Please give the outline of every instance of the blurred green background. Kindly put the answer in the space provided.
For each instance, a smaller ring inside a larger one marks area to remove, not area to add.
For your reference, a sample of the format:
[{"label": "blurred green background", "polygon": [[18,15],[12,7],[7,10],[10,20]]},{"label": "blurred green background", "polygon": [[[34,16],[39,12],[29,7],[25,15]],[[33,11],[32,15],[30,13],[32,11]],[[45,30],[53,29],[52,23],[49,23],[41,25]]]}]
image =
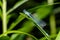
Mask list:
[{"label": "blurred green background", "polygon": [[[19,31],[25,32],[28,33],[34,36],[38,39],[40,40],[46,40],[46,38],[44,36],[39,30],[36,26],[38,26],[32,22],[31,20],[29,20],[29,18],[28,18],[23,14],[23,10],[26,9],[28,12],[32,13],[33,16],[35,16],[37,20],[38,19],[38,20],[42,20],[46,22],[46,26],[42,28],[44,29],[51,37],[52,40],[55,40],[56,39],[56,36],[60,30],[60,3],[59,3],[59,0],[54,0],[54,4],[51,5],[48,5],[48,3],[47,0],[29,0],[18,7],[11,12],[10,12],[10,14],[9,13],[7,17],[8,19],[7,19],[7,22],[8,24],[7,24],[8,30],[18,30]],[[8,40],[8,39],[11,39],[12,40],[13,39],[13,40],[36,40],[35,39],[24,34],[20,34],[20,35],[19,34],[8,34],[9,37],[6,37],[6,39],[2,39],[5,38],[5,37],[0,38],[0,40]],[[17,6],[19,2],[23,0],[7,0],[7,12],[9,12],[9,9],[13,8],[14,6],[16,4]],[[1,17],[2,11],[1,12],[2,8],[0,7],[0,34],[2,34],[2,17]],[[57,3],[55,4],[55,3]],[[18,2],[18,3],[17,2]],[[17,4],[16,3],[17,3]]]}]

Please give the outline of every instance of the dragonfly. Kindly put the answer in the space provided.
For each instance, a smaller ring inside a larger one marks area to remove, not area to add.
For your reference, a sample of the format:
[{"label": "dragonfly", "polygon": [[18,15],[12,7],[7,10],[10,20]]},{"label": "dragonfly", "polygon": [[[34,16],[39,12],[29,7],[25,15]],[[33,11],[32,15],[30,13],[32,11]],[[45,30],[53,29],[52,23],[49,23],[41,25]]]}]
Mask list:
[{"label": "dragonfly", "polygon": [[27,16],[31,18],[31,20],[35,21],[34,22],[42,27],[46,26],[46,23],[44,21],[40,20],[39,20],[35,17],[29,12],[28,12],[25,10],[22,11],[27,15]]},{"label": "dragonfly", "polygon": [[29,12],[24,9],[23,11],[25,15],[29,17],[30,19],[31,17],[31,20],[38,26],[36,26],[43,34],[48,40],[49,38],[49,36],[43,28],[45,25],[46,27],[46,23],[44,21],[40,20],[39,20],[35,17]]}]

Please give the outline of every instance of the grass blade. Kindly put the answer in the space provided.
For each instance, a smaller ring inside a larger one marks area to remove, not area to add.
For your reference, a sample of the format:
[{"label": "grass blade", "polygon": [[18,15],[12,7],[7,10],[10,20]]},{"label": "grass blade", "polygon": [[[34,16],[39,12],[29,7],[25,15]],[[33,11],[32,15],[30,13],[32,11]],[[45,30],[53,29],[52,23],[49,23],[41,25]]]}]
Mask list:
[{"label": "grass blade", "polygon": [[60,40],[60,32],[59,32],[55,40]]},{"label": "grass blade", "polygon": [[19,23],[25,18],[23,15],[19,15],[19,17],[11,24],[9,29],[7,30],[11,30]]},{"label": "grass blade", "polygon": [[17,8],[24,3],[28,1],[29,0],[23,0],[18,2],[9,10],[8,10],[7,14],[8,14]]}]

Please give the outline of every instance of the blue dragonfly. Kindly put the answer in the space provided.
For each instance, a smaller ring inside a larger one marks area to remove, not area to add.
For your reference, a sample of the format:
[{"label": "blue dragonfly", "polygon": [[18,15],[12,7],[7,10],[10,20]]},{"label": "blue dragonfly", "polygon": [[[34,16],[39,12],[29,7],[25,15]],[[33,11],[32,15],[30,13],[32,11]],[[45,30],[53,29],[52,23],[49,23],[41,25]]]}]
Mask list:
[{"label": "blue dragonfly", "polygon": [[38,26],[36,26],[43,34],[47,39],[50,39],[48,34],[47,34],[43,28],[45,25],[46,27],[46,23],[44,21],[40,20],[39,20],[35,17],[29,12],[24,9],[23,11],[25,15],[29,17],[30,19],[31,17],[31,20]]}]

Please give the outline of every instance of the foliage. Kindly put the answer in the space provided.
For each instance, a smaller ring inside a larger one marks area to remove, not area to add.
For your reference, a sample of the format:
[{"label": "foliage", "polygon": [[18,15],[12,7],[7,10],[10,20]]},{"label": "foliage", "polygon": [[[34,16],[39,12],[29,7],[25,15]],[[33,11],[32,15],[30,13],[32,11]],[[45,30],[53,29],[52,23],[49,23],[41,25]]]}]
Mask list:
[{"label": "foliage", "polygon": [[[58,29],[60,29],[60,27],[56,27],[57,22],[56,24],[57,21],[55,19],[56,17],[54,16],[58,14],[55,14],[59,12],[59,8],[58,6],[55,10],[54,5],[60,4],[58,2],[56,3],[53,2],[57,0],[46,0],[48,1],[42,0],[44,1],[40,0],[42,1],[36,0],[12,0],[14,1],[10,0],[0,0],[0,22],[3,22],[1,23],[2,25],[1,24],[2,30],[1,29],[2,33],[1,31],[2,34],[0,34],[0,40],[30,40],[28,39],[33,40],[60,40],[60,35],[59,37],[60,33]],[[51,30],[49,30],[44,27],[42,26],[45,24],[44,21],[40,21],[42,20],[46,20],[44,19],[49,19],[49,22],[46,22],[46,25],[49,25],[45,27],[50,27],[49,29]],[[30,32],[34,30],[36,33],[36,30],[33,29],[36,28],[40,31],[38,31],[37,32],[39,32],[40,35],[39,35],[40,37],[35,37],[39,34],[38,33],[37,34],[32,32]],[[43,36],[44,34],[44,36],[41,37],[41,36],[41,32]],[[23,11],[25,9],[28,11]],[[10,4],[9,6],[9,2],[11,2]],[[57,36],[57,32],[59,32],[58,34]],[[45,28],[46,30],[43,29]],[[11,4],[11,8],[10,6]],[[48,23],[50,24],[47,24]]]}]

